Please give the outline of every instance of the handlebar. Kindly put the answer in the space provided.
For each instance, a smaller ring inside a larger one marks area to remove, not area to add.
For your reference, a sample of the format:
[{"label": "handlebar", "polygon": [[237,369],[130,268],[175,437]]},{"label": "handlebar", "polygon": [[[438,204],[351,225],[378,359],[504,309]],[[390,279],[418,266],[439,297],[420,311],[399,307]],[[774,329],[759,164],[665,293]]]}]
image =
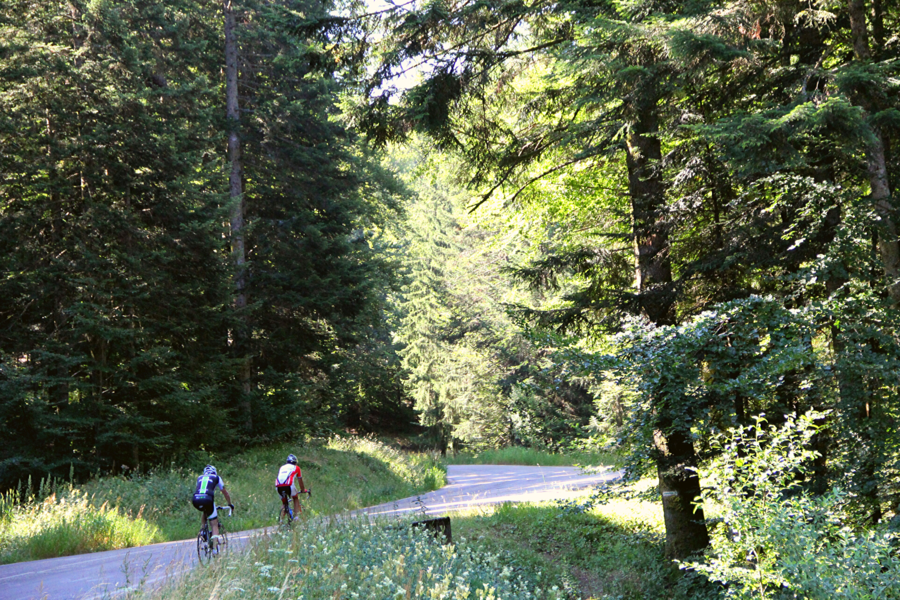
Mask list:
[{"label": "handlebar", "polygon": [[228,509],[228,514],[229,516],[233,516],[233,507],[229,505],[225,505],[227,506],[216,506],[217,510],[223,510]]}]

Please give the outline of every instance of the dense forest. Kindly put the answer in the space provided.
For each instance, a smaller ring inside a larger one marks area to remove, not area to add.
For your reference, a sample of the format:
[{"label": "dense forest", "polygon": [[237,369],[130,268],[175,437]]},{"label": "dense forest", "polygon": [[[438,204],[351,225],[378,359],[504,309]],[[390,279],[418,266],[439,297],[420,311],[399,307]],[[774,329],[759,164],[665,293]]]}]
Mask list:
[{"label": "dense forest", "polygon": [[585,1],[459,0],[389,3],[295,0],[7,0],[0,8],[0,448],[0,487],[35,474],[105,473],[151,465],[191,453],[259,444],[301,433],[399,431],[438,451],[516,445],[546,448],[615,447],[630,457],[629,474],[658,476],[670,557],[682,558],[710,544],[697,468],[728,455],[720,435],[740,426],[734,468],[768,425],[795,424],[807,413],[806,452],[784,484],[817,498],[842,488],[841,512],[853,527],[900,527],[900,219],[895,198],[900,169],[900,4],[886,0]]}]

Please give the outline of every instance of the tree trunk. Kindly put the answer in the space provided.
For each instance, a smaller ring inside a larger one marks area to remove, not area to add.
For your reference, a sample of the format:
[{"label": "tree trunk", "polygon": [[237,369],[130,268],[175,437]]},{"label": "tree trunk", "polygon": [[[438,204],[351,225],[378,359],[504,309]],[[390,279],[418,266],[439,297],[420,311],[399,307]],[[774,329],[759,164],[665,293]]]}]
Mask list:
[{"label": "tree trunk", "polygon": [[241,145],[239,133],[240,120],[238,96],[238,56],[237,43],[235,35],[236,23],[231,0],[225,0],[225,24],[224,29],[225,47],[226,99],[226,112],[228,127],[228,159],[230,164],[229,191],[231,206],[230,222],[232,259],[235,267],[234,280],[234,307],[237,313],[238,324],[233,333],[233,348],[241,364],[238,375],[241,386],[241,396],[240,405],[245,432],[252,432],[252,413],[250,401],[250,379],[249,332],[245,322],[246,316],[242,314],[247,305],[246,288],[246,256],[244,238],[244,200],[242,184],[242,168]]},{"label": "tree trunk", "polygon": [[[870,186],[870,196],[879,219],[876,229],[878,252],[886,280],[887,290],[894,307],[900,305],[900,246],[896,221],[896,211],[893,203],[888,172],[884,137],[880,129],[872,127],[872,139],[866,150],[867,173]],[[871,508],[871,521],[876,524],[882,517],[880,493],[875,464],[872,424],[873,414],[868,398],[860,398],[857,405],[857,415],[859,422],[859,434],[866,443],[867,450],[870,454],[861,459],[860,474],[865,486],[862,495]],[[866,0],[850,0],[848,5],[854,56],[857,61],[868,61],[871,57],[866,20]],[[857,90],[855,101],[869,116],[880,108],[868,97],[866,90]],[[880,3],[875,3],[876,35],[877,39],[880,14]]]},{"label": "tree trunk", "polygon": [[[870,188],[871,200],[880,219],[877,231],[878,237],[877,248],[886,280],[888,293],[894,305],[900,305],[900,246],[896,221],[896,213],[891,196],[887,166],[884,138],[880,130],[874,126],[872,140],[866,150],[867,172]],[[854,56],[859,61],[867,60],[871,57],[866,22],[866,11],[865,0],[849,0],[849,10]],[[857,93],[856,103],[871,115],[876,108],[866,97],[866,92],[862,90]]]},{"label": "tree trunk", "polygon": [[873,0],[873,34],[875,49],[875,58],[880,61],[885,45],[885,31],[882,0]]},{"label": "tree trunk", "polygon": [[865,16],[865,0],[849,0],[848,8],[849,13],[854,54],[858,60],[865,60],[869,58],[868,35]]},{"label": "tree trunk", "polygon": [[661,148],[658,133],[658,120],[653,110],[643,111],[627,137],[626,154],[631,201],[636,285],[640,297],[641,309],[650,321],[658,325],[669,325],[674,323],[672,277],[669,256],[668,224],[665,218],[665,193],[660,170]]},{"label": "tree trunk", "polygon": [[[670,325],[675,323],[673,285],[669,254],[669,226],[665,213],[665,189],[660,168],[661,152],[655,103],[648,103],[647,107],[639,111],[627,139],[626,152],[632,212],[633,237],[635,253],[635,279],[643,313],[656,325]],[[699,507],[700,491],[699,479],[691,468],[696,467],[696,454],[688,433],[674,428],[672,421],[664,419],[657,423],[656,444],[656,458],[666,531],[666,556],[671,559],[682,559],[707,546],[709,539],[703,512]]]},{"label": "tree trunk", "polygon": [[668,559],[684,559],[708,546],[709,538],[703,510],[697,503],[701,491],[699,479],[694,470],[697,466],[696,455],[691,441],[688,436],[676,431],[664,436],[659,432],[655,440],[659,485],[663,507],[666,535],[665,554]]}]

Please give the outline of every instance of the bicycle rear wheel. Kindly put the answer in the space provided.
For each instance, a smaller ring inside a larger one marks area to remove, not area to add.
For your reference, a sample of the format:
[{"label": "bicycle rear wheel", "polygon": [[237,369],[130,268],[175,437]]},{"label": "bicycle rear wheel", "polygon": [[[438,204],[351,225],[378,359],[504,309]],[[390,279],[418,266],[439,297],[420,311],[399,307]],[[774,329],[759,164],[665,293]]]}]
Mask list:
[{"label": "bicycle rear wheel", "polygon": [[291,510],[287,505],[283,505],[280,511],[276,522],[279,527],[284,530],[288,530],[291,528],[293,519],[293,514]]},{"label": "bicycle rear wheel", "polygon": [[209,562],[211,557],[208,539],[208,533],[205,529],[200,531],[197,537],[197,553],[199,562],[203,565],[207,565]]}]

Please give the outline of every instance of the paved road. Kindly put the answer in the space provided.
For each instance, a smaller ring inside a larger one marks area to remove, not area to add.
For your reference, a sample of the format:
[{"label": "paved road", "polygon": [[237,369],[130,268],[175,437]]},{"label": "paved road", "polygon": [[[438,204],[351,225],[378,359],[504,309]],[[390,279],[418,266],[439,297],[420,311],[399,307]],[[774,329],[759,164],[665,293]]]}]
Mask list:
[{"label": "paved road", "polygon": [[[122,550],[117,550],[0,566],[0,600],[96,600],[115,597],[132,586],[156,584],[193,566],[196,562],[195,539]],[[586,487],[616,478],[618,473],[610,471],[588,474],[575,467],[536,467],[468,465],[448,467],[448,485],[434,492],[349,513],[355,515],[363,513],[375,516],[386,516],[423,511],[430,515],[439,515],[480,505],[507,502],[532,502],[573,497]],[[255,530],[228,535],[232,550],[238,549],[265,530]]]},{"label": "paved road", "polygon": [[448,485],[438,490],[425,494],[356,511],[352,515],[362,512],[372,515],[393,515],[420,512],[435,516],[478,506],[508,502],[535,502],[571,498],[580,494],[584,488],[620,477],[620,472],[605,470],[589,474],[576,467],[532,467],[489,465],[450,465],[448,469]]}]

